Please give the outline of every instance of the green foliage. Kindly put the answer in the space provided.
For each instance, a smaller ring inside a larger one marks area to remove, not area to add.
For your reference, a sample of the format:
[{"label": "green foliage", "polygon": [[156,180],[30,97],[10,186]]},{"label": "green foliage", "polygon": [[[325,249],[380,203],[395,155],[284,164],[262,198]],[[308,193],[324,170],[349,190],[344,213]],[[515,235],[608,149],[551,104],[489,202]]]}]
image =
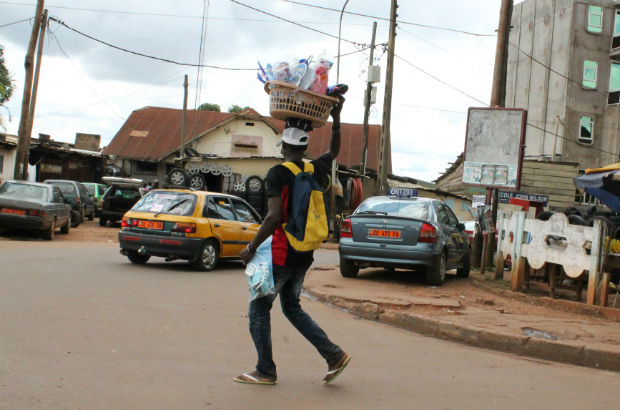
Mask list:
[{"label": "green foliage", "polygon": [[220,106],[218,104],[210,103],[202,103],[198,108],[199,110],[212,111],[217,112],[221,112]]},{"label": "green foliage", "polygon": [[13,92],[14,88],[13,82],[9,72],[5,65],[2,48],[0,48],[0,106],[6,102],[10,99]]},{"label": "green foliage", "polygon": [[232,105],[228,110],[229,113],[238,113],[246,110],[250,108],[249,106],[243,107],[238,106],[240,105]]}]

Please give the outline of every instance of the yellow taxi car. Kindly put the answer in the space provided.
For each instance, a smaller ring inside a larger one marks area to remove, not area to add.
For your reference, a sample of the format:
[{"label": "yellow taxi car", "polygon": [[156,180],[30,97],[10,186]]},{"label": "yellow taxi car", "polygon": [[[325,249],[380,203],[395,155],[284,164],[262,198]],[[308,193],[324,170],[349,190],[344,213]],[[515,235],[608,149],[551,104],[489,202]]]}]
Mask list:
[{"label": "yellow taxi car", "polygon": [[241,251],[255,236],[261,222],[261,217],[247,202],[237,196],[220,193],[179,189],[156,189],[150,191],[137,202],[123,217],[121,223],[122,228],[118,235],[121,251],[132,263],[145,264],[151,256],[164,257],[168,261],[183,259],[187,260],[200,270],[208,271],[214,269],[220,259],[238,259]]}]

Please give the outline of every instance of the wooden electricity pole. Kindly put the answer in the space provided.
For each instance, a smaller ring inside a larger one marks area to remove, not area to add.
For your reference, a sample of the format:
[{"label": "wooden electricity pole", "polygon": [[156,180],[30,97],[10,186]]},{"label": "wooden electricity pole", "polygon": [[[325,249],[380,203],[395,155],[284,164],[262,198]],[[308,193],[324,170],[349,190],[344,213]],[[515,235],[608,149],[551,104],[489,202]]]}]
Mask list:
[{"label": "wooden electricity pole", "polygon": [[183,163],[185,156],[185,140],[186,128],[187,110],[188,88],[188,76],[189,75],[185,74],[184,81],[184,93],[183,112],[181,128],[181,138],[180,159]]},{"label": "wooden electricity pole", "polygon": [[39,36],[39,32],[43,15],[44,0],[38,0],[31,36],[24,63],[25,71],[24,87],[22,101],[22,105],[20,117],[20,122],[18,130],[18,142],[14,173],[14,179],[22,180],[27,178],[27,154],[29,150],[30,141],[29,126],[29,116],[31,109],[30,107],[33,83],[33,74],[34,68],[33,64],[35,47]]},{"label": "wooden electricity pole", "polygon": [[[369,127],[368,123],[371,101],[370,103],[373,85],[373,84],[368,80],[365,98],[365,106],[363,127],[362,142],[361,164],[360,171],[363,178],[366,172],[367,153],[368,145],[368,131]],[[369,70],[373,65],[375,42],[377,23],[373,21],[373,29],[370,49]]]},{"label": "wooden electricity pole", "polygon": [[[509,39],[511,19],[513,7],[513,0],[502,0],[500,11],[500,16],[498,28],[498,34],[496,46],[496,51],[490,106],[492,108],[505,106],[507,64]],[[494,235],[488,235],[488,244],[483,246],[483,255],[482,268],[492,264],[493,256],[493,251],[495,248],[495,240]],[[498,197],[498,188],[492,188],[492,219],[493,227],[495,227],[497,219]],[[481,274],[485,273],[481,267]]]},{"label": "wooden electricity pole", "polygon": [[[31,99],[29,108],[27,132],[28,139],[29,141],[31,137],[35,111],[40,71],[45,35],[47,29],[48,21],[47,17],[48,13],[47,8],[43,12],[40,29],[40,33],[38,43],[37,53]],[[25,157],[23,162],[22,173],[25,177],[28,171],[27,167],[29,160],[29,148],[25,152]]]},{"label": "wooden electricity pole", "polygon": [[396,11],[398,7],[397,0],[392,0],[391,5],[390,22],[387,65],[386,72],[386,82],[384,100],[381,136],[380,154],[378,178],[376,190],[376,195],[384,195],[387,191],[387,182],[388,152],[390,145],[390,131],[391,109],[393,78],[393,69],[396,28],[396,19],[397,15]]}]

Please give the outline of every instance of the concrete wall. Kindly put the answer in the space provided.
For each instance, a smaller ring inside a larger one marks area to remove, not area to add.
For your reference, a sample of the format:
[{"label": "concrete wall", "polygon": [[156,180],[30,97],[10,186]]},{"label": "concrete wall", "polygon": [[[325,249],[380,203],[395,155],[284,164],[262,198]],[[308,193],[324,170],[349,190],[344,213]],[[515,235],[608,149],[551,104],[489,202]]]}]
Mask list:
[{"label": "concrete wall", "polygon": [[[617,161],[620,142],[620,107],[606,105],[610,63],[609,51],[614,15],[613,0],[592,0],[588,2],[569,0],[527,0],[516,5],[513,10],[508,61],[506,107],[526,108],[528,112],[528,124],[526,128],[525,159],[559,159],[566,162],[577,162],[581,168],[596,167]],[[604,11],[603,32],[599,34],[587,32],[587,5],[603,6]],[[579,121],[582,114],[594,117],[594,140],[592,145],[578,144]],[[593,90],[582,87],[583,60],[597,61],[598,65],[597,89]]]},{"label": "concrete wall", "polygon": [[100,151],[100,147],[101,137],[100,135],[94,134],[76,133],[74,148],[79,149],[98,152]]},{"label": "concrete wall", "polygon": [[[569,104],[566,111],[566,124],[568,128],[568,137],[571,142],[564,145],[562,155],[563,161],[578,162],[581,168],[593,168],[603,166],[618,161],[619,132],[620,124],[620,106],[607,106],[607,93],[609,82],[611,60],[609,54],[614,17],[613,1],[609,0],[592,1],[588,2],[575,2],[573,17],[573,26],[574,46],[572,50],[571,62],[569,75],[576,80],[570,86],[568,91],[569,99]],[[587,32],[587,25],[588,5],[598,5],[603,7],[603,30],[601,34]],[[596,61],[598,64],[597,89],[587,89],[581,86],[582,73],[584,60]],[[579,123],[581,115],[587,115],[594,118],[594,126],[593,141],[591,145],[577,143],[579,128]]]},{"label": "concrete wall", "polygon": [[8,180],[14,178],[15,159],[17,151],[16,148],[5,148],[0,146],[0,156],[3,156],[2,162],[2,166],[0,169],[0,182]]}]

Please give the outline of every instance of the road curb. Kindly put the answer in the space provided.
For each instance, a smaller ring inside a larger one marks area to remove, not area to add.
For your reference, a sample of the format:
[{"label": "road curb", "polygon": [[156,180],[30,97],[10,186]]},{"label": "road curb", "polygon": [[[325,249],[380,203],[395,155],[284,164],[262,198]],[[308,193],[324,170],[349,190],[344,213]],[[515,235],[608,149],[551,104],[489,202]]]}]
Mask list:
[{"label": "road curb", "polygon": [[331,295],[312,289],[304,288],[306,292],[319,300],[346,310],[362,318],[381,322],[415,332],[424,335],[462,343],[476,347],[569,364],[620,372],[620,352],[613,352],[590,348],[583,345],[573,345],[556,341],[491,331],[474,327],[465,327],[408,312],[386,309],[379,305],[367,300],[359,300],[347,299]]}]

